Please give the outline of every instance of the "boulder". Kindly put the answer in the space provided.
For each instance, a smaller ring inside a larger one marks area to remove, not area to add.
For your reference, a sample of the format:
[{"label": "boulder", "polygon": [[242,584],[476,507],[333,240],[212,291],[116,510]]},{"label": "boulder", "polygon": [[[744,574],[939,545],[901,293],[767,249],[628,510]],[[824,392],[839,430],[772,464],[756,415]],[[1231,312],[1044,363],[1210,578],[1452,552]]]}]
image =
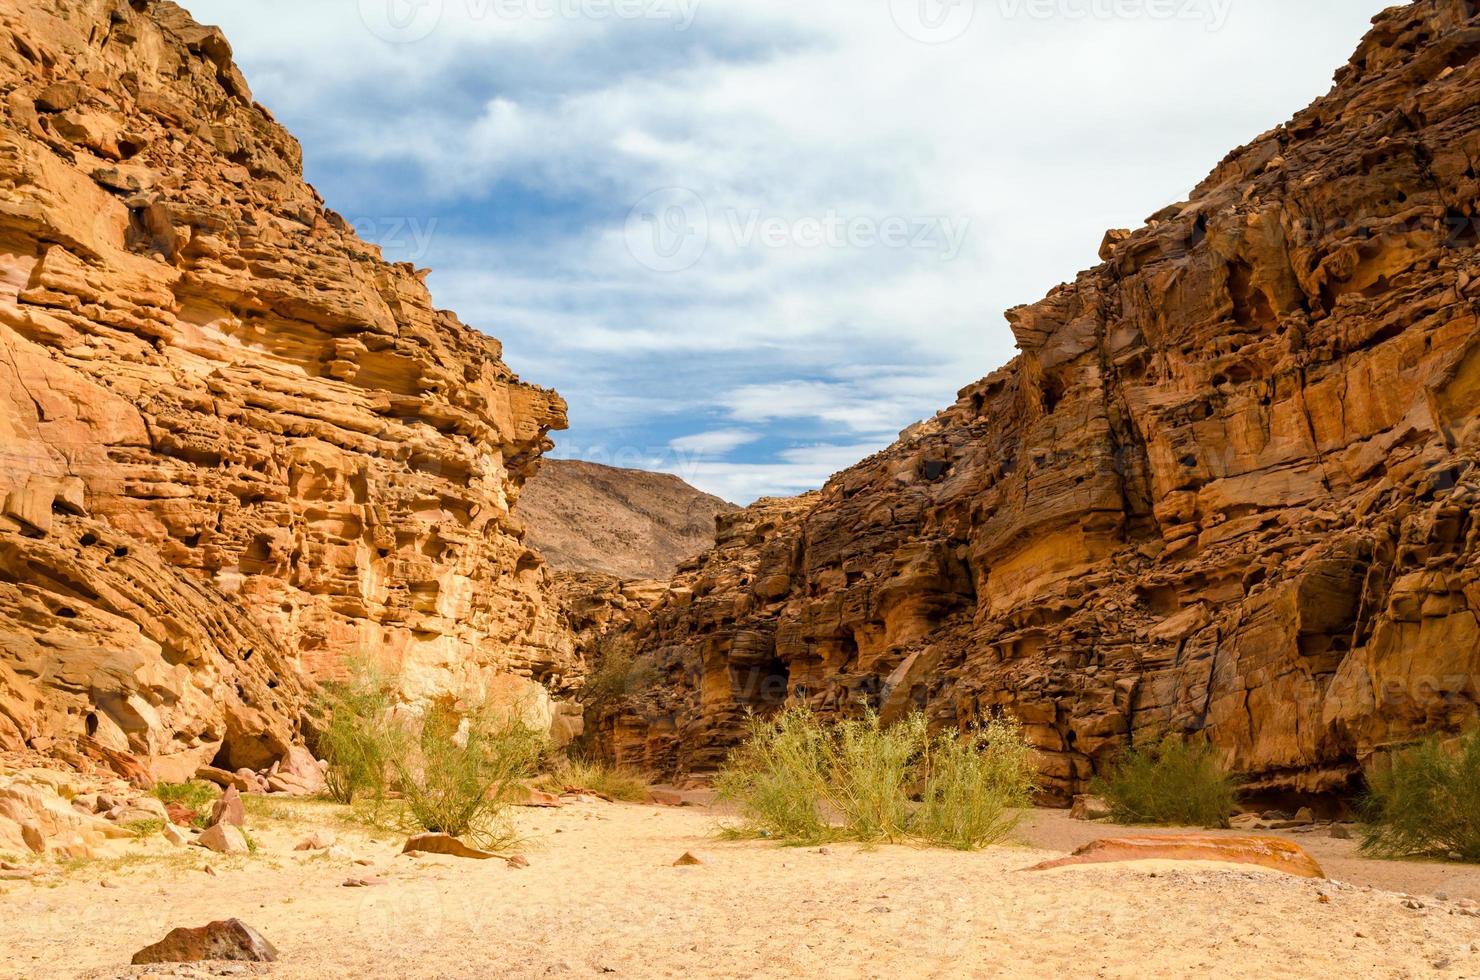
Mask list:
[{"label": "boulder", "polygon": [[229,786],[222,795],[215,802],[207,825],[212,827],[224,823],[243,828],[245,824],[245,811],[242,798],[235,786]]},{"label": "boulder", "polygon": [[228,823],[218,823],[201,833],[195,840],[195,844],[218,853],[233,855],[250,853],[250,847],[243,831],[235,825]]},{"label": "boulder", "polygon": [[1109,803],[1099,796],[1081,794],[1075,797],[1072,805],[1070,814],[1072,819],[1084,821],[1093,821],[1111,818],[1112,812]]},{"label": "boulder", "polygon": [[277,949],[254,929],[237,918],[208,923],[203,927],[174,929],[162,940],[135,953],[130,962],[135,965],[216,961],[252,962],[276,962],[279,957]]}]

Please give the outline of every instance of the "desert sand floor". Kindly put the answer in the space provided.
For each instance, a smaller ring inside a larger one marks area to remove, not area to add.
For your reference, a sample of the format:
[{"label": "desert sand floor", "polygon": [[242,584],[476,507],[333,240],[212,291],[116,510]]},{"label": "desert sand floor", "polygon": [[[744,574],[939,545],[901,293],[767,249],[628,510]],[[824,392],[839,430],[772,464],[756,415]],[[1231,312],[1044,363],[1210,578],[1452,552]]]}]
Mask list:
[{"label": "desert sand floor", "polygon": [[[1461,895],[1480,896],[1480,871],[1440,865],[1381,865],[1356,858],[1349,842],[1298,836],[1344,885],[1213,864],[1125,864],[1029,873],[1020,870],[1113,828],[1072,824],[1060,814],[1035,813],[1022,835],[1035,843],[970,854],[897,846],[796,849],[716,840],[710,811],[589,802],[518,813],[530,866],[398,855],[400,839],[371,836],[325,804],[254,801],[248,826],[261,847],[252,857],[227,858],[157,842],[129,845],[129,855],[66,868],[38,882],[5,882],[0,901],[0,976],[38,978],[247,975],[282,977],[535,977],[610,974],[635,977],[1045,977],[1480,977],[1480,919],[1462,913]],[[177,927],[235,916],[258,928],[283,954],[272,966],[128,968],[131,953]],[[1385,889],[1405,876],[1447,887],[1451,901],[1409,899]],[[338,836],[339,854],[293,852],[292,844],[319,827]],[[346,878],[382,874],[387,885],[344,888]],[[700,867],[672,866],[688,850],[704,859]]]}]

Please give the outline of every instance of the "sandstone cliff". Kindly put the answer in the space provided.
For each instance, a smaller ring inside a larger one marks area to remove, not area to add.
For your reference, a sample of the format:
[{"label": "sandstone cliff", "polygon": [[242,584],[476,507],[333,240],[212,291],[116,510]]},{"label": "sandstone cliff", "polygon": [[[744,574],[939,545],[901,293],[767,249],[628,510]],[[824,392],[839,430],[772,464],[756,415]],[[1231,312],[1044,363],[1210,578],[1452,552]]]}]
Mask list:
[{"label": "sandstone cliff", "polygon": [[957,403],[802,501],[766,502],[724,520],[720,544],[641,617],[623,616],[598,646],[639,654],[663,679],[595,719],[609,748],[623,760],[670,772],[712,769],[737,737],[744,710],[802,701],[824,712],[854,713],[873,705],[892,718],[919,704],[938,727],[963,725],[1003,709],[1026,721],[1055,797],[1071,794],[1131,738],[1203,731],[1257,790],[1346,791],[1376,753],[1421,731],[1453,729],[1475,719],[1480,658],[1480,330],[1476,209],[1480,194],[1480,19],[1464,0],[1423,0],[1382,14],[1328,96],[1224,160],[1187,200],[1158,212],[1139,231],[1108,234],[1099,266],[1008,317],[1022,355],[964,392]]},{"label": "sandstone cliff", "polygon": [[714,541],[716,516],[738,509],[719,498],[700,491],[671,474],[617,468],[579,461],[550,459],[543,462],[521,497],[519,515],[528,527],[528,541],[556,571],[604,573],[626,579],[666,579],[675,575],[680,564],[707,550]]},{"label": "sandstone cliff", "polygon": [[521,383],[500,359],[500,345],[433,307],[421,270],[385,262],[303,183],[299,146],[252,97],[223,36],[165,0],[0,0],[0,516],[0,748],[81,746],[92,754],[147,757],[156,775],[176,779],[213,760],[230,768],[267,766],[297,738],[304,679],[330,674],[348,657],[373,657],[404,670],[409,698],[492,685],[550,714],[571,670],[570,641],[545,593],[548,574],[509,511],[565,410],[556,394]]}]

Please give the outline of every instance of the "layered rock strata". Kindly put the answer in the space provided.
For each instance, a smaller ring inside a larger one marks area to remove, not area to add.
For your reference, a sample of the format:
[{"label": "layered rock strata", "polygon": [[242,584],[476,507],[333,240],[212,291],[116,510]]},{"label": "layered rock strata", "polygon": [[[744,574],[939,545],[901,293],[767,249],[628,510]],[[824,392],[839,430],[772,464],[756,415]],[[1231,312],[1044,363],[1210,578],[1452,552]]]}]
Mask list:
[{"label": "layered rock strata", "polygon": [[966,726],[1000,710],[1019,716],[1041,754],[1050,795],[1066,801],[1129,742],[1176,732],[1206,736],[1257,791],[1346,792],[1383,750],[1423,732],[1453,730],[1476,720],[1480,662],[1480,329],[1480,233],[1480,19],[1467,1],[1423,0],[1382,13],[1328,96],[1226,158],[1186,201],[1164,208],[1138,230],[1107,234],[1099,266],[1007,316],[1022,353],[1011,364],[963,390],[957,403],[802,501],[763,503],[726,521],[720,544],[643,615],[600,641],[640,655],[661,678],[593,719],[611,752],[625,761],[673,773],[711,770],[739,736],[745,712],[801,702],[832,716],[877,708],[889,719],[920,706],[937,727]]},{"label": "layered rock strata", "polygon": [[402,672],[408,699],[494,689],[550,717],[573,669],[570,640],[546,594],[547,572],[510,510],[565,412],[557,394],[522,383],[502,362],[499,344],[433,307],[423,270],[384,261],[303,182],[299,144],[254,100],[223,36],[166,0],[0,0],[0,608],[0,748],[79,744],[93,753],[140,756],[160,777],[177,778],[213,761],[226,770],[267,768],[298,739],[304,682],[335,673],[348,658],[372,658]]}]

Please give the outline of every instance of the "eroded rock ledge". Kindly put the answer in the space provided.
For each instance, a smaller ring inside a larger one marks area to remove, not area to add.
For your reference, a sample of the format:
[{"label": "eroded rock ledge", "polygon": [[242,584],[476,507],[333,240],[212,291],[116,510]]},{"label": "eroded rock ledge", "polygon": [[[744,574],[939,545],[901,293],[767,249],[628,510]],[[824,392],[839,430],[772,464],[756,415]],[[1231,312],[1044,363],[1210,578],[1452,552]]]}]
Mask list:
[{"label": "eroded rock ledge", "polygon": [[384,261],[302,181],[299,144],[252,97],[223,36],[165,0],[0,0],[0,520],[0,749],[78,744],[96,753],[146,757],[160,778],[179,778],[214,760],[226,768],[267,766],[298,737],[304,680],[333,673],[348,657],[370,656],[403,670],[412,699],[492,685],[550,717],[572,671],[570,638],[545,594],[548,575],[510,509],[565,412],[557,394],[522,383],[501,361],[500,345],[433,307],[421,270]]},{"label": "eroded rock ledge", "polygon": [[711,770],[740,734],[744,711],[801,701],[829,714],[878,707],[888,718],[920,704],[941,728],[1007,709],[1026,722],[1056,797],[1067,798],[1130,738],[1203,730],[1257,790],[1344,791],[1377,753],[1420,732],[1452,729],[1475,718],[1480,660],[1480,338],[1476,206],[1480,183],[1480,20],[1462,0],[1423,0],[1382,14],[1328,96],[1224,160],[1188,201],[1165,208],[1138,230],[1107,235],[1100,265],[1036,303],[1007,313],[1022,355],[962,393],[957,403],[802,501],[765,502],[723,521],[720,543],[639,616],[627,611],[585,647],[639,653],[662,679],[593,719],[606,745],[619,759],[673,773]]}]

